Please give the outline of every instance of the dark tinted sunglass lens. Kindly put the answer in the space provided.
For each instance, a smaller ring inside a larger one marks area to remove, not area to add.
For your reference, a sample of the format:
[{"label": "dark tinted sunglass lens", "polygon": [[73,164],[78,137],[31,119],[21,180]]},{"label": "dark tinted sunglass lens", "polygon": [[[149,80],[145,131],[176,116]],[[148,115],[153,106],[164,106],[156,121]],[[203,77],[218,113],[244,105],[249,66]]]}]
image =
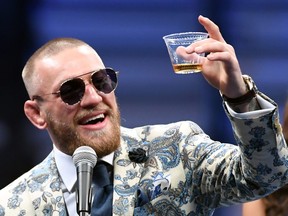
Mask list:
[{"label": "dark tinted sunglass lens", "polygon": [[94,86],[96,87],[96,89],[106,94],[110,93],[116,88],[117,84],[117,76],[116,72],[112,69],[111,69],[107,68],[109,69],[105,69],[98,71],[93,74],[91,78]]},{"label": "dark tinted sunglass lens", "polygon": [[80,79],[73,79],[68,81],[67,81],[61,85],[60,90],[60,95],[62,100],[66,103],[70,105],[76,104],[77,103],[81,100],[84,94],[85,90],[85,83]]}]

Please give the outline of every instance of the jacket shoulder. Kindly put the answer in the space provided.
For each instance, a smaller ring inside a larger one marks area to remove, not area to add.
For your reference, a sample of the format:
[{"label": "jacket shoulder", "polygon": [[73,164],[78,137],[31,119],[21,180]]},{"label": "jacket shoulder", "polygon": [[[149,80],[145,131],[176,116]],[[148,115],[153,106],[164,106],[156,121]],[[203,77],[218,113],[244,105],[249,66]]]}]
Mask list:
[{"label": "jacket shoulder", "polygon": [[167,124],[163,124],[147,125],[133,128],[121,127],[121,135],[123,136],[128,135],[137,137],[141,136],[140,137],[146,132],[144,131],[157,132],[160,134],[166,131],[172,130],[175,129],[180,129],[180,130],[198,133],[203,133],[203,131],[195,122],[186,120],[188,121],[180,121],[172,123]]},{"label": "jacket shoulder", "polygon": [[41,199],[46,199],[42,196],[47,196],[47,200],[48,199],[50,191],[60,190],[59,182],[57,183],[55,182],[60,181],[55,162],[54,157],[51,152],[42,162],[34,167],[30,170],[19,177],[7,186],[0,190],[0,216],[2,212],[12,214],[21,213],[34,212],[38,207],[39,203]]}]

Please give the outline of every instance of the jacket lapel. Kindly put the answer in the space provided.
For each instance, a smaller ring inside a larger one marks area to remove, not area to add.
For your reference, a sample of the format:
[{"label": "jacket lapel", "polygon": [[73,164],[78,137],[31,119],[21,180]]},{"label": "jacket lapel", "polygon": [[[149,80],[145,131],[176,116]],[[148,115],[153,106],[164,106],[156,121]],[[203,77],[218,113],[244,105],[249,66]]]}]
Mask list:
[{"label": "jacket lapel", "polygon": [[54,157],[53,152],[42,162],[40,167],[33,172],[30,176],[27,182],[30,191],[32,191],[31,196],[36,214],[37,215],[65,215],[66,210],[65,205],[63,194],[61,188],[62,181],[57,170],[57,169]]},{"label": "jacket lapel", "polygon": [[143,169],[143,164],[133,162],[129,159],[128,154],[127,144],[123,143],[128,142],[121,137],[121,148],[115,152],[114,159],[114,183],[113,206],[113,212],[117,215],[133,215],[135,203],[136,194],[138,186],[139,181],[141,176],[141,172]]}]

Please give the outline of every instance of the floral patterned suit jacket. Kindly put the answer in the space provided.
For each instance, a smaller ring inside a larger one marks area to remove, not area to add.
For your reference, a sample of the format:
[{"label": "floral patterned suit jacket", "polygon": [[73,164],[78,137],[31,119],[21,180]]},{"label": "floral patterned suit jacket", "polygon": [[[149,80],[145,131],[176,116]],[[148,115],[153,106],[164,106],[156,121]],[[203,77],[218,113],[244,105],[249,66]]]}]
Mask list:
[{"label": "floral patterned suit jacket", "polygon": [[[222,206],[226,206],[258,198],[267,194],[287,183],[287,147],[282,135],[278,119],[278,112],[276,108],[273,112],[256,119],[235,119],[228,115],[231,121],[238,146],[213,141],[194,123],[190,121],[185,121],[164,125],[153,125],[130,129],[121,127],[121,148],[115,152],[114,167],[113,215],[212,215],[215,208]],[[68,215],[66,209],[60,185],[62,184],[52,152],[45,160],[0,191],[0,216],[33,215]],[[128,156],[128,152],[136,148],[141,148],[146,151],[148,158],[147,162],[139,163],[131,161]]]}]

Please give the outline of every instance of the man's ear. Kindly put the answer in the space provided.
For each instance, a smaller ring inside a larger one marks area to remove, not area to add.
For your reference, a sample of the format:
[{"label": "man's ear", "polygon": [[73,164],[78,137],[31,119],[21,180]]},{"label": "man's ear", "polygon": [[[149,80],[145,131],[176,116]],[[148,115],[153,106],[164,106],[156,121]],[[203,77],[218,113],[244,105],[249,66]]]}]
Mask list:
[{"label": "man's ear", "polygon": [[37,127],[39,129],[45,129],[47,125],[46,121],[45,120],[41,114],[39,107],[36,101],[31,100],[27,100],[24,104],[24,112],[27,117],[33,125]]}]

